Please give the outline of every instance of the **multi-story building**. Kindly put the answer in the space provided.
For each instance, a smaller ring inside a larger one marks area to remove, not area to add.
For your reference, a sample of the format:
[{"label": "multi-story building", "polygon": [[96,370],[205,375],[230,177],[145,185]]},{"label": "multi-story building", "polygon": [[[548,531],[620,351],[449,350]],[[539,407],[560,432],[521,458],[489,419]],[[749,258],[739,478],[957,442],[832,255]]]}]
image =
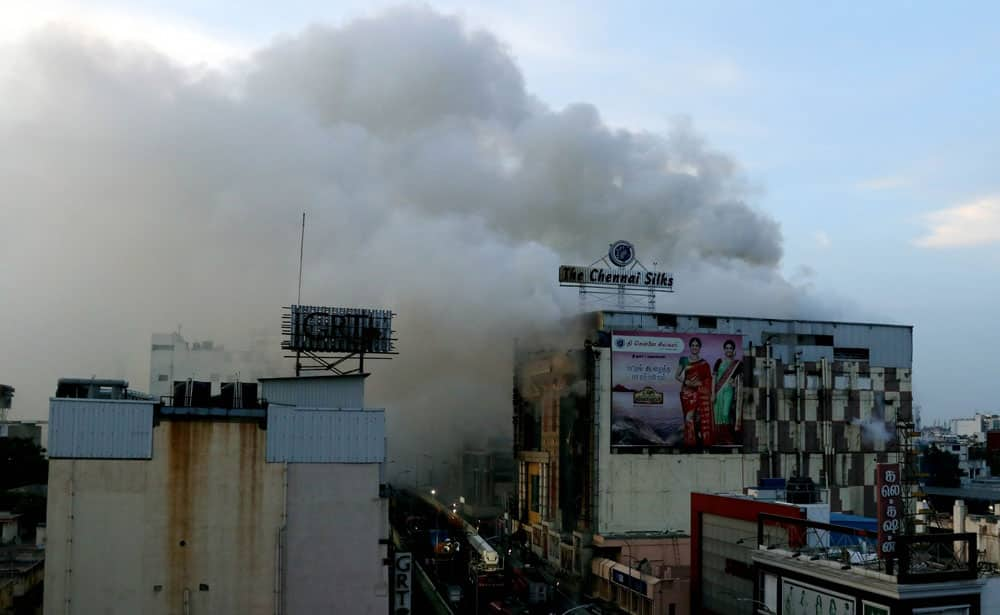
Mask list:
[{"label": "multi-story building", "polygon": [[589,557],[617,557],[630,534],[640,533],[649,540],[659,534],[666,545],[690,531],[690,495],[693,491],[738,492],[771,477],[809,477],[828,495],[831,510],[874,516],[875,463],[893,458],[897,423],[911,420],[912,329],[908,326],[713,316],[602,311],[588,315],[557,334],[561,347],[518,347],[515,362],[514,417],[517,490],[514,516],[537,553],[572,574],[587,576]]},{"label": "multi-story building", "polygon": [[986,435],[989,431],[1000,429],[1000,415],[992,414],[976,413],[972,418],[961,418],[951,419],[949,423],[951,432],[955,436],[962,436],[971,438],[975,440],[980,444],[986,444]]},{"label": "multi-story building", "polygon": [[[385,452],[384,410],[364,408],[364,378],[358,377],[274,378],[257,383],[225,388],[220,396],[175,395],[171,406],[152,399],[125,399],[126,382],[107,398],[57,397],[50,401],[51,428],[47,526],[48,539],[45,586],[45,613],[171,614],[178,613],[384,613],[388,603],[387,559],[388,507],[380,481]],[[181,381],[178,391],[193,388]]]},{"label": "multi-story building", "polygon": [[263,336],[254,338],[248,350],[231,350],[210,340],[188,342],[179,332],[165,334],[152,334],[149,393],[155,398],[172,395],[173,382],[188,379],[210,382],[213,394],[219,392],[221,382],[228,381],[254,382],[261,378],[279,375],[281,367],[275,363],[275,354],[269,350],[275,345]]}]

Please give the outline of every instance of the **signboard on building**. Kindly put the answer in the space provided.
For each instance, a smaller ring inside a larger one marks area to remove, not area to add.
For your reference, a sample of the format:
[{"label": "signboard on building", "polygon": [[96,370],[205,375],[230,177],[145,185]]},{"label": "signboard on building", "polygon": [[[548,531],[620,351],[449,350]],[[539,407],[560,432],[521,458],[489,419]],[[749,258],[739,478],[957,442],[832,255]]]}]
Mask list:
[{"label": "signboard on building", "polygon": [[645,596],[647,593],[647,584],[642,579],[617,569],[612,569],[612,582],[621,586],[628,588]]},{"label": "signboard on building", "polygon": [[855,599],[850,596],[797,581],[781,578],[781,615],[854,615],[856,611]]},{"label": "signboard on building", "polygon": [[648,447],[695,448],[715,445],[738,444],[742,441],[743,336],[739,335],[672,333],[644,331],[614,331],[612,335],[611,419],[612,423],[611,445],[617,447]]},{"label": "signboard on building", "polygon": [[876,489],[878,504],[878,529],[877,550],[880,558],[894,558],[896,554],[896,538],[902,530],[903,512],[900,466],[898,463],[878,463],[876,467]]},{"label": "signboard on building", "polygon": [[394,615],[409,615],[411,612],[412,592],[412,557],[411,553],[405,552],[398,552],[395,554],[393,576],[393,605],[391,611]]},{"label": "signboard on building", "polygon": [[390,310],[307,306],[294,305],[287,308],[288,312],[284,317],[283,332],[286,337],[282,345],[283,349],[297,352],[389,354],[394,352],[392,333],[392,320],[393,314]]}]

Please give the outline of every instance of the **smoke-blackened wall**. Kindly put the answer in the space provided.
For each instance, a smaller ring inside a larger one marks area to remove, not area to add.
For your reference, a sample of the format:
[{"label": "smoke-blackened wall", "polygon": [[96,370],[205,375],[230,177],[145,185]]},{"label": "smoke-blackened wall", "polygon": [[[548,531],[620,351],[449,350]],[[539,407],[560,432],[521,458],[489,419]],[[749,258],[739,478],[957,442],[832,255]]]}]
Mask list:
[{"label": "smoke-blackened wall", "polygon": [[391,363],[374,364],[368,401],[390,408],[390,449],[408,467],[423,453],[454,450],[465,435],[510,430],[511,339],[531,337],[576,309],[576,297],[555,284],[558,264],[589,264],[619,237],[634,241],[644,262],[676,272],[678,294],[660,303],[663,309],[790,316],[801,310],[801,293],[777,272],[782,253],[779,224],[747,203],[747,182],[734,159],[714,150],[685,122],[664,135],[613,128],[587,103],[554,110],[531,94],[507,48],[489,32],[468,30],[458,19],[417,8],[396,10],[336,27],[317,26],[279,39],[226,69],[190,68],[137,42],[117,43],[82,27],[64,23],[38,31],[0,53],[0,91],[15,94],[0,97],[0,179],[3,189],[0,277],[3,281],[0,374],[18,389],[21,412],[39,417],[58,376],[98,374],[145,382],[150,333],[185,323],[192,333],[240,347],[248,329],[279,328],[280,308],[295,298],[300,212],[307,212],[303,302],[315,304],[386,307],[397,310],[401,355]]}]

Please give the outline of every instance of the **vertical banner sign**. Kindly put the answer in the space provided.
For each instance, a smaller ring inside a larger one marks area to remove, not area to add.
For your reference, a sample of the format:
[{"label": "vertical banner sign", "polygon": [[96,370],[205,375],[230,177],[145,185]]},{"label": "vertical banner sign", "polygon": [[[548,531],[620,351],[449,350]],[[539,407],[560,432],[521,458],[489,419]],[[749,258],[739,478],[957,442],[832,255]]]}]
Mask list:
[{"label": "vertical banner sign", "polygon": [[878,463],[876,469],[876,487],[878,503],[878,550],[879,558],[896,558],[896,538],[902,530],[903,515],[902,494],[902,488],[900,478],[900,465],[896,463]]},{"label": "vertical banner sign", "polygon": [[411,612],[411,606],[412,590],[411,586],[412,576],[412,557],[410,553],[402,553],[396,552],[393,575],[393,586],[394,590],[393,605],[391,612],[395,615],[409,615]]}]

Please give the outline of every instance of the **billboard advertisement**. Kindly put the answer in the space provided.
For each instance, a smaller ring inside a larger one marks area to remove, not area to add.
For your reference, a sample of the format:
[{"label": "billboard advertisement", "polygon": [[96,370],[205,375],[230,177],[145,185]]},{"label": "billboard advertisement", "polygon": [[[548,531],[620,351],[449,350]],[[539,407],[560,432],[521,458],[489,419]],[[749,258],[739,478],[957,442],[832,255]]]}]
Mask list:
[{"label": "billboard advertisement", "polygon": [[855,615],[855,599],[850,596],[797,581],[782,578],[782,615]]},{"label": "billboard advertisement", "polygon": [[641,331],[612,331],[611,444],[616,447],[635,446],[656,446],[690,449],[741,443],[742,431],[743,335],[668,333]]},{"label": "billboard advertisement", "polygon": [[283,332],[286,337],[282,345],[284,350],[324,353],[348,353],[391,354],[395,351],[392,327],[393,313],[389,310],[291,305],[283,319]]}]

